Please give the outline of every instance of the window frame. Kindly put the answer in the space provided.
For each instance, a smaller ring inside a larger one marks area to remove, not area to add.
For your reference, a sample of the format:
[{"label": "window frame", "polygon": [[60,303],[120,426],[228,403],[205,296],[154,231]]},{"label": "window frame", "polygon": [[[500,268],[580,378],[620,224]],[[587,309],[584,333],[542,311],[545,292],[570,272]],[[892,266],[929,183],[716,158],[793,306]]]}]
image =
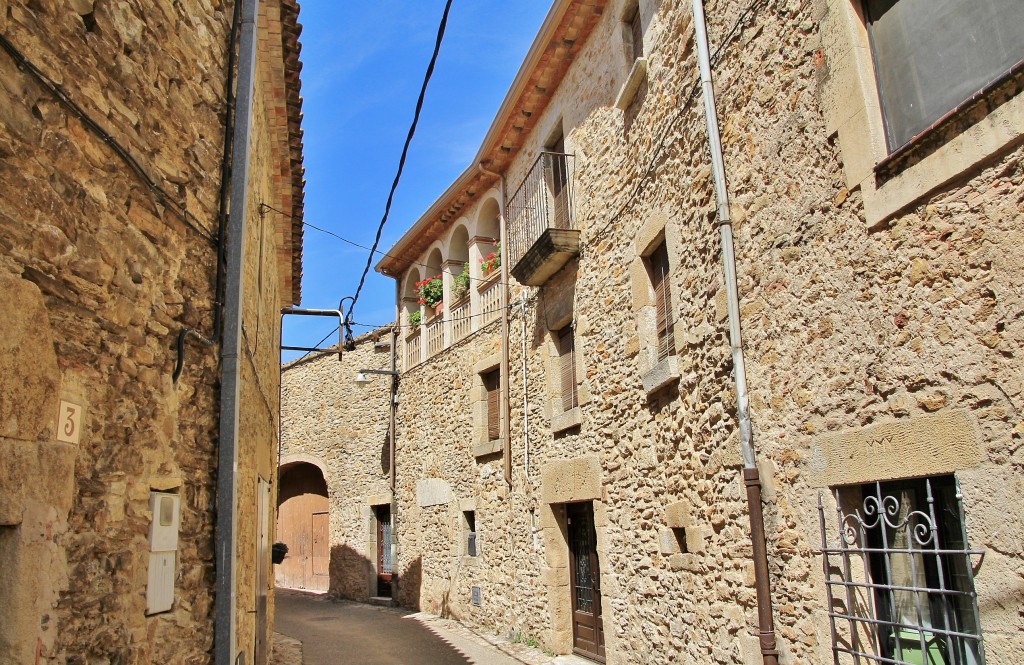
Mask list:
[{"label": "window frame", "polygon": [[985,553],[969,549],[961,491],[954,475],[943,475],[912,479],[874,482],[833,488],[836,510],[834,545],[830,545],[830,535],[819,495],[819,517],[828,611],[833,654],[854,655],[869,663],[911,662],[913,658],[954,664],[969,665],[984,662],[984,647],[971,556]]},{"label": "window frame", "polygon": [[[814,57],[817,68],[819,100],[829,140],[837,139],[848,190],[860,189],[862,195],[863,213],[868,228],[880,228],[893,217],[955,180],[978,171],[995,157],[1005,154],[1024,137],[1024,71],[1015,73],[956,111],[953,115],[921,136],[926,140],[912,142],[896,153],[889,154],[862,0],[827,0],[819,21],[820,47]],[[972,111],[979,105],[985,108],[980,114]]]},{"label": "window frame", "polygon": [[674,330],[675,320],[673,316],[671,290],[671,265],[668,252],[667,240],[663,237],[651,252],[644,257],[652,292],[652,299],[655,310],[655,342],[656,362],[660,362],[676,354]]},{"label": "window frame", "polygon": [[578,379],[576,368],[575,334],[574,325],[572,323],[553,331],[558,355],[559,387],[559,395],[563,413],[568,412],[580,405]]},{"label": "window frame", "polygon": [[485,412],[485,420],[486,440],[492,442],[501,438],[501,411],[500,407],[501,397],[501,377],[500,368],[494,368],[480,374],[485,394],[484,406]]},{"label": "window frame", "polygon": [[912,148],[924,137],[938,128],[1013,74],[1024,69],[1024,57],[1004,71],[996,71],[986,74],[984,83],[940,114],[930,119],[925,127],[907,138],[898,145],[894,145],[899,126],[895,124],[895,112],[886,101],[885,85],[879,65],[879,43],[874,25],[881,17],[872,17],[872,0],[861,0],[861,10],[869,44],[876,91],[878,96],[888,157],[884,162],[889,161]]}]

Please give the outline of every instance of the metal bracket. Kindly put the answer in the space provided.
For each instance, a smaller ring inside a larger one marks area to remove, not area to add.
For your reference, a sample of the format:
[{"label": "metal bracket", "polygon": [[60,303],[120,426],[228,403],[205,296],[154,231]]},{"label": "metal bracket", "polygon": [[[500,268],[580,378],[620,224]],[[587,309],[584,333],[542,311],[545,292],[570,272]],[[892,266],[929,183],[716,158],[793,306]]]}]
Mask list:
[{"label": "metal bracket", "polygon": [[305,347],[297,346],[289,346],[281,345],[280,350],[288,350],[312,352],[318,352],[328,354],[337,354],[340,362],[342,360],[344,327],[344,316],[341,310],[314,309],[288,307],[281,309],[282,318],[286,315],[325,316],[337,317],[339,322],[338,329],[338,344],[336,349],[330,348]]}]

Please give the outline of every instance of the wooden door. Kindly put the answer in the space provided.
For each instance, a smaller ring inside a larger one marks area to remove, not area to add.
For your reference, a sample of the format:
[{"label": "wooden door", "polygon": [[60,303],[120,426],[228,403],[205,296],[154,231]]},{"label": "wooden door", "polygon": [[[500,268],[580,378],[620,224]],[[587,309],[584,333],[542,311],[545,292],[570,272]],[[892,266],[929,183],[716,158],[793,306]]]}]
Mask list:
[{"label": "wooden door", "polygon": [[319,586],[325,583],[329,585],[328,577],[329,573],[329,512],[317,512],[312,514],[311,530],[312,534],[312,550],[311,554],[312,566],[312,573],[314,577],[314,582]]},{"label": "wooden door", "polygon": [[276,566],[276,582],[278,586],[317,591],[327,591],[329,586],[327,567],[329,560],[329,543],[326,526],[322,530],[322,536],[319,541],[314,536],[314,515],[325,515],[329,512],[326,485],[319,469],[309,464],[300,464],[285,470],[280,481],[277,539],[287,545],[289,550],[282,564]]},{"label": "wooden door", "polygon": [[600,575],[592,503],[572,503],[566,506],[570,559],[570,591],[572,603],[573,645],[576,653],[603,662],[605,655],[600,587]]},{"label": "wooden door", "polygon": [[377,560],[376,564],[377,576],[377,597],[392,597],[392,524],[390,506],[382,505],[374,508],[377,519]]}]

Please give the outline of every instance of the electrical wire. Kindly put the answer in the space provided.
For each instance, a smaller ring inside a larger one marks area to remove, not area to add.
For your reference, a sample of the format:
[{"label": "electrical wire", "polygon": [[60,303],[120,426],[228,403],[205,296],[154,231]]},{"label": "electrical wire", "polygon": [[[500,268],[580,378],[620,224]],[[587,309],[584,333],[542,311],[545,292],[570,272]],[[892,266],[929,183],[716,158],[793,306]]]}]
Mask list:
[{"label": "electrical wire", "polygon": [[216,240],[209,229],[204,228],[197,218],[181,203],[177,201],[154,181],[134,157],[108,132],[89,116],[61,87],[29,60],[4,36],[0,34],[0,47],[9,54],[20,70],[28,72],[62,106],[102,140],[115,154],[143,183],[156,196],[158,204],[165,206],[188,227],[215,246]]},{"label": "electrical wire", "polygon": [[[668,146],[665,141],[669,133],[674,130],[686,111],[692,106],[701,90],[701,82],[699,77],[691,84],[688,95],[669,120],[664,130],[655,143],[657,147],[645,171],[637,180],[631,193],[619,208],[611,215],[603,226],[580,245],[581,256],[586,247],[592,245],[609,230],[611,226],[636,200],[647,179],[654,173],[662,153]],[[768,2],[768,0],[754,0],[740,15],[725,36],[722,42],[711,56],[710,63],[712,68],[718,63],[726,46],[730,44],[740,26],[744,24],[749,16]]]},{"label": "electrical wire", "polygon": [[398,168],[386,203],[384,213],[377,230],[372,247],[348,312],[347,318],[351,316],[372,263],[373,258],[380,241],[384,226],[387,221],[395,194],[403,171],[409,148],[416,129],[423,104],[427,87],[433,72],[445,31],[452,0],[447,0],[441,20],[438,28],[434,50],[427,68],[416,105],[413,120],[409,129],[399,162]]},{"label": "electrical wire", "polygon": [[[369,251],[376,255],[393,259],[400,260],[400,258],[380,250],[376,250],[346,238],[334,232],[320,227],[306,221],[302,221],[303,225],[333,237],[345,243],[361,249]],[[485,278],[473,277],[470,275],[468,280],[483,283],[493,283],[504,284],[502,280],[495,280],[492,282],[492,278]],[[287,213],[261,201],[260,206],[263,209],[273,211],[290,217],[289,213]],[[433,270],[432,266],[416,261],[409,261],[408,264],[419,266]]]},{"label": "electrical wire", "polygon": [[[586,247],[595,243],[626,210],[636,199],[644,182],[655,170],[660,157],[663,150],[670,146],[666,144],[665,139],[683,117],[684,112],[690,108],[700,90],[700,81],[699,77],[691,86],[688,94],[682,105],[679,106],[656,142],[657,148],[646,169],[638,180],[629,196],[620,208],[606,221],[605,225],[592,235],[586,243],[581,243],[581,254]],[[754,0],[740,15],[711,57],[711,66],[717,64],[726,48],[735,36],[737,31],[745,22],[750,15],[762,6],[767,4],[768,0]],[[373,247],[367,248],[330,231],[318,227],[307,222],[302,222],[307,226],[332,236],[344,242],[363,249],[368,249],[371,253],[363,273],[364,279],[371,265],[373,254],[380,254],[394,259],[385,252],[381,252],[376,249],[383,225],[387,218],[387,211],[390,207],[390,196],[388,205]],[[379,325],[363,323],[352,321],[351,325],[374,329],[388,326],[398,328],[416,328],[420,326],[404,325],[396,323]],[[475,314],[464,317],[455,317],[441,321],[456,321],[491,315],[493,312]],[[319,345],[338,330],[338,326],[315,345]],[[527,303],[535,301],[539,297],[535,294],[527,299]],[[442,28],[439,34],[438,47],[443,30],[444,21],[442,21]],[[515,303],[510,303],[506,309],[513,310]],[[410,262],[411,264],[428,267],[424,264],[416,262]],[[392,189],[393,193],[398,181],[397,177]],[[412,134],[412,130],[406,144],[406,149]],[[364,282],[361,278],[360,283],[360,290]],[[426,79],[429,80],[430,68]],[[430,65],[432,70],[433,58]],[[405,155],[403,150],[403,164]],[[444,15],[447,16],[447,7]],[[355,293],[358,297],[359,290]],[[351,307],[348,314],[351,315]],[[401,172],[400,165],[399,176]]]}]

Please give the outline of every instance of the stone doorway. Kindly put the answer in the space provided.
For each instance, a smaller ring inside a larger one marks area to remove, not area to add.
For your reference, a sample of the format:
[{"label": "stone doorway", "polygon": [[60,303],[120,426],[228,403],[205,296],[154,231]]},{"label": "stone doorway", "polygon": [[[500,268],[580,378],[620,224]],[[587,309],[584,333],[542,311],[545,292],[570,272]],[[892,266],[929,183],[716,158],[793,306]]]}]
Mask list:
[{"label": "stone doorway", "polygon": [[569,549],[570,589],[572,612],[573,652],[604,663],[605,654],[599,560],[596,543],[593,504],[589,502],[566,504],[566,520]]},{"label": "stone doorway", "polygon": [[379,505],[374,507],[377,549],[376,558],[376,597],[390,598],[392,594],[392,576],[393,550],[392,543],[393,527],[390,505]]},{"label": "stone doorway", "polygon": [[329,589],[329,506],[326,482],[320,468],[308,463],[297,463],[281,469],[278,509],[277,539],[287,545],[289,550],[284,562],[276,567],[276,586],[324,592]]}]

